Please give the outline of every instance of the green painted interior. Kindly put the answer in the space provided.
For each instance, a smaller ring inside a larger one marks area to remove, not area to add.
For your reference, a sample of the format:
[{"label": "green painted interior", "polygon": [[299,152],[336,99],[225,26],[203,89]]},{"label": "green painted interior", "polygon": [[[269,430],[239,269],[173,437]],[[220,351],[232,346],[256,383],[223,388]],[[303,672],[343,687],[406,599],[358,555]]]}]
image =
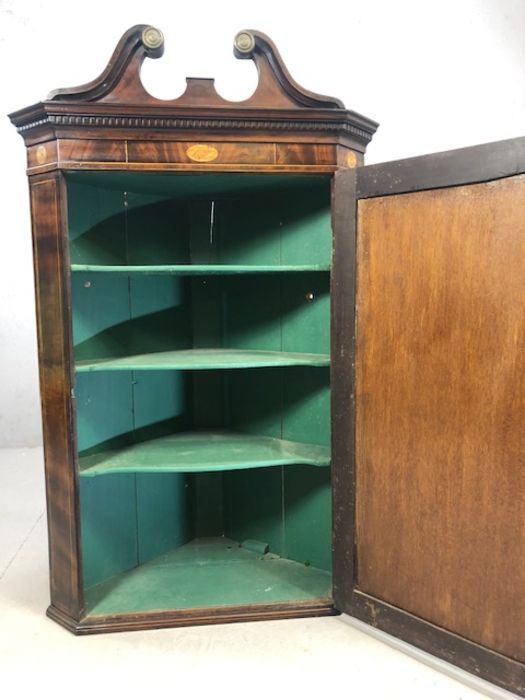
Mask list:
[{"label": "green painted interior", "polygon": [[285,188],[287,192],[307,192],[318,188],[329,190],[329,177],[322,175],[289,174],[235,173],[226,174],[134,172],[118,171],[84,171],[68,171],[67,176],[68,182],[83,185],[88,185],[109,192],[113,191],[133,193],[184,202],[197,199],[208,201],[215,197],[248,196],[260,194],[277,193]]},{"label": "green painted interior", "polygon": [[[86,172],[67,174],[76,382],[77,430],[80,470],[81,530],[87,607],[91,614],[173,607],[223,605],[329,597],[331,513],[329,471],[330,456],[329,323],[330,312],[329,277],[331,249],[330,180],[323,176],[153,174]],[[248,539],[268,543],[270,553],[261,560],[234,544]]]},{"label": "green painted interior", "polygon": [[305,601],[313,599],[329,602],[331,598],[331,577],[329,572],[269,554],[262,555],[240,546],[234,541],[222,537],[196,539],[173,551],[127,573],[110,579],[90,589],[87,593],[87,607],[91,616],[180,608],[195,608],[291,601]]}]

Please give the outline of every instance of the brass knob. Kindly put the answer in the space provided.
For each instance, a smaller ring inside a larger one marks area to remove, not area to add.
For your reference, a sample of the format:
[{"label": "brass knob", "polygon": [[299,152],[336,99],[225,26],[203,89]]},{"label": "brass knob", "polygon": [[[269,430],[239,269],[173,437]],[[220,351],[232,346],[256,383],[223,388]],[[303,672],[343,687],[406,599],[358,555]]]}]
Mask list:
[{"label": "brass knob", "polygon": [[146,48],[153,49],[157,49],[163,45],[164,39],[162,32],[156,28],[151,26],[149,26],[143,30],[142,35],[142,42]]},{"label": "brass knob", "polygon": [[253,35],[249,32],[245,31],[240,31],[236,36],[234,40],[234,46],[239,52],[248,54],[254,49],[255,45],[255,40]]}]

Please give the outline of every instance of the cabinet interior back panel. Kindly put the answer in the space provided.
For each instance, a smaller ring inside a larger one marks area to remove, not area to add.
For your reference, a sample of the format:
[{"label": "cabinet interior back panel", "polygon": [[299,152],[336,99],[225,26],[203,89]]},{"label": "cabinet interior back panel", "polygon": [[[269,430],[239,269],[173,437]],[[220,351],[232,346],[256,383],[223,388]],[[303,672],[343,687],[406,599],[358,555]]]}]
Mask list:
[{"label": "cabinet interior back panel", "polygon": [[363,591],[476,642],[523,661],[525,657],[525,500],[525,178],[521,176],[487,183],[371,199],[360,201],[358,215],[357,490],[358,586]]}]

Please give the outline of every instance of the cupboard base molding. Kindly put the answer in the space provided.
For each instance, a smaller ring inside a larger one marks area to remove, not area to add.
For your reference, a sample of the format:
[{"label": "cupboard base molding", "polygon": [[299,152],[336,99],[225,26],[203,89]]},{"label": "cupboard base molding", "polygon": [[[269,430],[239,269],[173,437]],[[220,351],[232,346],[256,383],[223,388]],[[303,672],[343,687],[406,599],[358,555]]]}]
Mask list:
[{"label": "cupboard base molding", "polygon": [[50,619],[59,624],[67,630],[75,634],[79,634],[78,630],[79,624],[77,620],[73,617],[62,611],[51,603],[46,610],[46,614]]},{"label": "cupboard base molding", "polygon": [[509,691],[525,697],[525,665],[437,626],[421,618],[360,591],[354,591],[351,598],[349,614],[377,629],[396,637],[468,672],[500,686]]},{"label": "cupboard base molding", "polygon": [[233,608],[213,608],[193,610],[169,611],[160,611],[138,614],[134,613],[109,616],[86,616],[77,621],[51,604],[47,610],[47,616],[74,634],[81,635],[115,632],[144,631],[162,628],[194,626],[243,622],[249,622],[339,615],[340,611],[336,610],[332,604],[324,602],[318,603],[309,602],[304,604],[291,604],[244,606]]}]

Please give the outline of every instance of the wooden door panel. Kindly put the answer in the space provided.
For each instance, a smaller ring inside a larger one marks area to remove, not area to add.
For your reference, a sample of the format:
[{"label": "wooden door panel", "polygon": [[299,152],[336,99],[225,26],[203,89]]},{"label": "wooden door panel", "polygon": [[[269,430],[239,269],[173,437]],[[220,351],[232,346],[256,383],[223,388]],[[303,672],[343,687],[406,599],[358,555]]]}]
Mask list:
[{"label": "wooden door panel", "polygon": [[336,174],[333,195],[334,229],[332,371],[333,401],[332,444],[334,599],[337,608],[443,659],[525,697],[525,311],[525,137],[364,167]]},{"label": "wooden door panel", "polygon": [[368,199],[359,202],[357,260],[356,475],[357,586],[360,590],[515,659],[525,660],[525,399],[525,176],[519,176],[491,182]]}]

